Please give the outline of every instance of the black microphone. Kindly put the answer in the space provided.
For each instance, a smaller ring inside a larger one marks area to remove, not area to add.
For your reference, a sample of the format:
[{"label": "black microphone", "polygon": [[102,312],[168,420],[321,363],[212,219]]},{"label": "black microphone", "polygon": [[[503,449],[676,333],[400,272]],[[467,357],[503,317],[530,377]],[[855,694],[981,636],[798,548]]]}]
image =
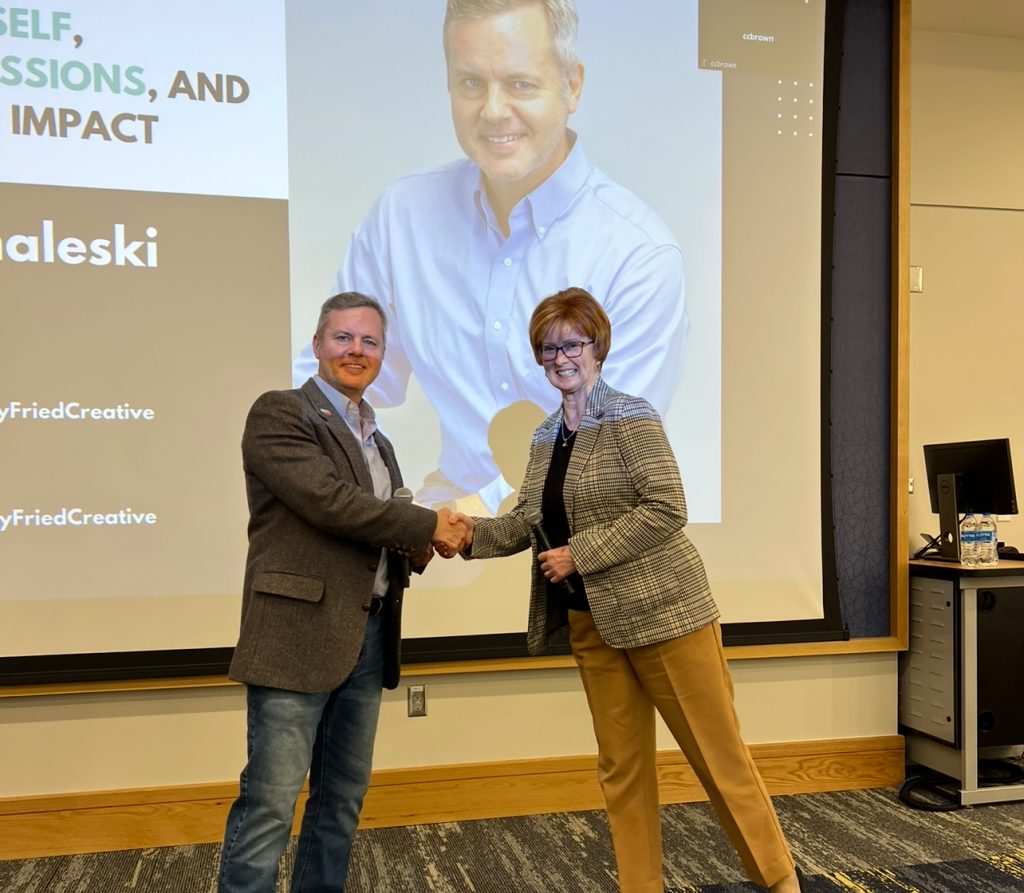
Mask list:
[{"label": "black microphone", "polygon": [[[392,498],[394,500],[412,504],[414,493],[409,487],[400,487],[393,491]],[[403,577],[401,584],[402,588],[408,588],[410,584],[410,565],[408,557],[401,555],[401,565]]]},{"label": "black microphone", "polygon": [[[551,551],[553,547],[543,527],[543,517],[541,511],[536,508],[530,508],[525,511],[524,518],[531,528],[532,528],[543,551]],[[567,594],[571,595],[575,595],[575,588],[568,577],[561,582]]]}]

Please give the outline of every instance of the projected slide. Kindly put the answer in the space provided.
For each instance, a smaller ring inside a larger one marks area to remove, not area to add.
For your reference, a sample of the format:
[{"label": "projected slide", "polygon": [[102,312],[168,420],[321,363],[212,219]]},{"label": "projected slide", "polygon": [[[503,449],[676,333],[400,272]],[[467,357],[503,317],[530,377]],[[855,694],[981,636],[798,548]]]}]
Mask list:
[{"label": "projected slide", "polygon": [[186,3],[135,5],[93,2],[0,9],[0,90],[7,112],[0,140],[2,167],[1,206],[0,447],[0,560],[4,566],[3,601],[229,593],[238,587],[237,547],[245,522],[236,470],[238,433],[253,380],[273,384],[272,369],[286,369],[288,266],[284,3],[267,3],[241,33],[237,23],[252,10],[247,2]]},{"label": "projected slide", "polygon": [[[369,396],[419,502],[493,515],[514,503],[533,428],[558,402],[528,348],[526,325],[535,302],[568,285],[584,285],[609,309],[614,335],[604,374],[611,385],[648,397],[662,413],[683,474],[692,538],[702,551],[726,621],[820,617],[819,332],[820,116],[824,0],[636,0],[626,17],[614,0],[579,0],[578,56],[584,73],[566,123],[542,120],[546,135],[567,133],[570,157],[513,208],[499,209],[479,178],[490,163],[467,111],[466,76],[451,83],[442,40],[445,0],[288,0],[161,3],[68,0],[0,9],[0,655],[231,646],[236,636],[247,519],[239,446],[246,411],[261,391],[300,384],[316,369],[308,349],[321,302],[337,289],[357,289],[380,297],[391,317],[384,372]],[[497,562],[434,561],[406,602],[404,631],[410,638],[524,631],[528,555]],[[526,138],[511,126],[485,135],[495,145]]]}]

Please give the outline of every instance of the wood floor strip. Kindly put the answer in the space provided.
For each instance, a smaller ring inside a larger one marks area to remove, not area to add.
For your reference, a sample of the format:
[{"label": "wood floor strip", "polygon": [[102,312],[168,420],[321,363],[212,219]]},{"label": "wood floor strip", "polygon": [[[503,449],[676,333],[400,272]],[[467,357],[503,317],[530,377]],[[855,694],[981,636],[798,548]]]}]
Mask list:
[{"label": "wood floor strip", "polygon": [[[237,783],[226,783],[7,799],[0,799],[0,860],[212,842],[220,841],[227,811],[237,791]],[[375,771],[364,807],[362,827],[383,827],[593,809],[603,806],[595,775],[596,758],[590,755],[517,761]],[[904,774],[904,741],[899,735],[875,738],[844,739],[751,746],[751,751],[771,794],[807,793],[898,785]],[[677,751],[663,751],[658,759],[662,803],[696,802],[706,798],[687,763]]]}]

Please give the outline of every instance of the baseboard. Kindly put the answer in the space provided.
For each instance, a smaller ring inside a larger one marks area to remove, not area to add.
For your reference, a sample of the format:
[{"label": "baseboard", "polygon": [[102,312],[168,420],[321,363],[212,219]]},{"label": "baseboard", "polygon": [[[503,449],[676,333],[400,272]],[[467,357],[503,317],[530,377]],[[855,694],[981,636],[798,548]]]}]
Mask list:
[{"label": "baseboard", "polygon": [[[0,860],[220,841],[227,810],[237,791],[237,783],[212,784],[24,798],[0,799]],[[383,827],[593,809],[603,806],[595,775],[595,756],[583,756],[376,771],[363,810],[362,827]],[[891,786],[901,782],[904,772],[904,741],[899,735],[875,738],[843,739],[751,746],[752,754],[772,795]],[[676,750],[658,753],[662,803],[692,802],[707,799],[687,763]]]}]

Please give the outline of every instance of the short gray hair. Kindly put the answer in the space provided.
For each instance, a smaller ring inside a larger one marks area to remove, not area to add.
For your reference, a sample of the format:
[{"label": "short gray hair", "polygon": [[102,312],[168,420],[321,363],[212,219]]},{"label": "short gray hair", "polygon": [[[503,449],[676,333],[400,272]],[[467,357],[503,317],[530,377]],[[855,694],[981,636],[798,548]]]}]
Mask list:
[{"label": "short gray hair", "polygon": [[449,52],[448,33],[450,24],[455,22],[482,19],[528,5],[539,5],[544,12],[556,57],[566,78],[578,61],[576,46],[578,27],[578,17],[574,0],[447,0],[443,30],[444,52],[447,60]]},{"label": "short gray hair", "polygon": [[331,297],[324,302],[321,308],[316,331],[316,338],[322,338],[330,312],[337,310],[344,310],[362,307],[368,307],[376,311],[381,319],[383,336],[386,344],[387,326],[388,320],[381,304],[375,299],[359,292],[351,291],[337,294]]}]

